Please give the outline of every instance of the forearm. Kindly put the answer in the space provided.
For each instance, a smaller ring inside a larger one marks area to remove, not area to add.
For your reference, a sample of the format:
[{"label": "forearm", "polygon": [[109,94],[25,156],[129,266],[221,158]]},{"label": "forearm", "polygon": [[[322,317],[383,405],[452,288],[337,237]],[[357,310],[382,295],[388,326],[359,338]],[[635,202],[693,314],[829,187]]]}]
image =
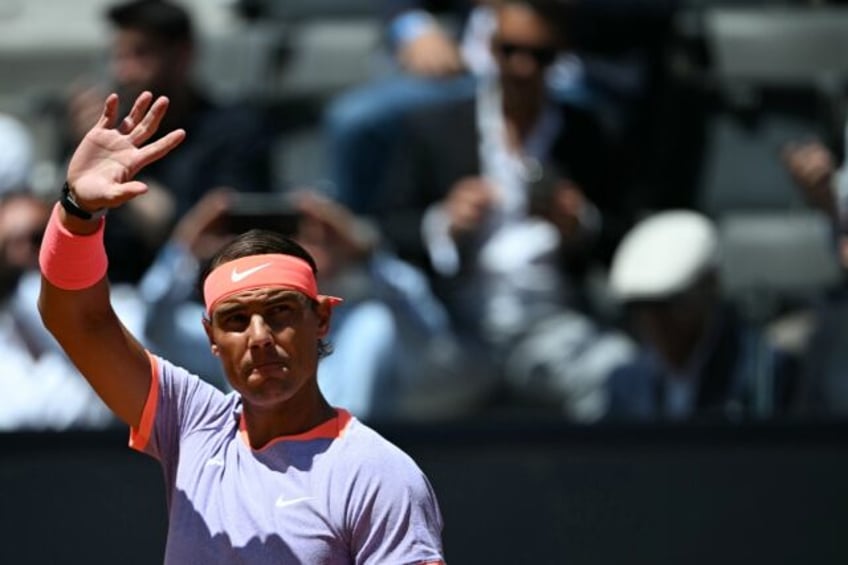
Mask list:
[{"label": "forearm", "polygon": [[68,164],[66,185],[61,206],[55,207],[42,242],[39,260],[43,277],[39,305],[43,322],[108,407],[121,419],[132,426],[138,425],[151,383],[151,364],[144,349],[120,322],[111,305],[106,275],[108,263],[102,237],[106,219],[92,217],[93,212],[117,207],[147,192],[147,185],[133,177],[145,166],[165,156],[185,139],[185,130],[176,129],[148,144],[165,115],[169,102],[166,97],[155,98],[146,90],[138,96],[130,111],[120,121],[118,116],[119,100],[117,94],[110,94],[105,100],[100,118],[81,141]]},{"label": "forearm", "polygon": [[[105,251],[102,245],[102,220],[91,221],[71,216],[61,207],[57,206],[46,231],[41,254],[42,283],[39,299],[39,309],[43,323],[94,389],[121,419],[131,424],[138,422],[149,383],[146,354],[141,346],[122,326],[111,306],[106,271]],[[114,378],[119,373],[123,378]]]},{"label": "forearm", "polygon": [[120,419],[131,425],[138,424],[149,384],[149,374],[148,361],[144,349],[124,328],[111,306],[109,299],[108,282],[104,279],[88,289],[70,291],[58,288],[43,277],[38,306],[45,326],[55,338],[69,358],[98,394]]}]

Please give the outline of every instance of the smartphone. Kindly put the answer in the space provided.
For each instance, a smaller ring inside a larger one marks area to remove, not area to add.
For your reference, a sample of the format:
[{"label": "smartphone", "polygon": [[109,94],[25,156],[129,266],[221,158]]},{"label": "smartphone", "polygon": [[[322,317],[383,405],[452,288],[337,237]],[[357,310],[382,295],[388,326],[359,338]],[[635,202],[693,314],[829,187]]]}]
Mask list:
[{"label": "smartphone", "polygon": [[242,233],[252,229],[263,229],[275,231],[291,237],[297,233],[300,215],[288,195],[280,193],[236,193],[227,216],[227,227],[231,233]]}]

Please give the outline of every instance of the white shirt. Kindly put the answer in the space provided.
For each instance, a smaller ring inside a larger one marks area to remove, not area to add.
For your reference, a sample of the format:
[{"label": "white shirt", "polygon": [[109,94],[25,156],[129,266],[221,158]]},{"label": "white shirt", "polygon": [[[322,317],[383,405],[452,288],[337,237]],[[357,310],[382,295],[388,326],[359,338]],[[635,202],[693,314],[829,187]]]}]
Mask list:
[{"label": "white shirt", "polygon": [[[111,413],[41,325],[35,302],[39,281],[38,273],[31,273],[23,277],[15,294],[7,300],[0,311],[0,356],[4,367],[0,374],[0,430],[64,430],[70,428],[104,428],[115,421]],[[33,328],[41,328],[41,332],[32,332]]]},{"label": "white shirt", "polygon": [[[545,107],[519,153],[508,145],[506,126],[504,122],[500,89],[496,79],[480,81],[477,98],[477,124],[479,128],[481,175],[491,182],[498,195],[498,207],[492,212],[478,252],[474,272],[457,303],[469,305],[465,317],[481,320],[483,331],[496,340],[503,339],[519,330],[531,321],[561,308],[568,284],[563,278],[557,265],[555,255],[560,243],[560,236],[555,226],[540,218],[528,216],[528,183],[540,170],[540,163],[546,160],[563,126],[562,116],[551,103]],[[423,237],[435,269],[446,277],[459,272],[459,253],[448,233],[448,221],[440,202],[426,211],[422,227]]]}]

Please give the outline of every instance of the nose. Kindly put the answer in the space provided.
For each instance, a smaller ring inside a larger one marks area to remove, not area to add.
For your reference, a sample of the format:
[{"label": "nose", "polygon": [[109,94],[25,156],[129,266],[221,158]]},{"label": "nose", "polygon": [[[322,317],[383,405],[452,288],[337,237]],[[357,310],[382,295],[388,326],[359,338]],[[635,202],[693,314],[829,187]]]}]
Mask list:
[{"label": "nose", "polygon": [[272,330],[266,322],[263,316],[259,314],[255,314],[251,316],[248,328],[248,345],[252,348],[258,348],[266,346],[273,342]]}]

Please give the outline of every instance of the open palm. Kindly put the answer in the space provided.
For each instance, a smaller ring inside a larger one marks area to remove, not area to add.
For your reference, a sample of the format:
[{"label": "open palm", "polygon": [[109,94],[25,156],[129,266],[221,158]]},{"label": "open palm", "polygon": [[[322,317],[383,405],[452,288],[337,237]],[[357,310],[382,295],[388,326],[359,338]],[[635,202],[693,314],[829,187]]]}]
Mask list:
[{"label": "open palm", "polygon": [[178,129],[150,144],[144,145],[155,133],[168,108],[168,98],[160,97],[154,101],[151,92],[145,92],[139,95],[128,115],[117,125],[118,96],[114,94],[108,95],[100,119],[85,136],[71,158],[68,168],[68,181],[78,204],[88,210],[115,207],[146,191],[148,186],[133,178],[143,167],[161,158],[180,144],[185,137],[184,130]]}]

